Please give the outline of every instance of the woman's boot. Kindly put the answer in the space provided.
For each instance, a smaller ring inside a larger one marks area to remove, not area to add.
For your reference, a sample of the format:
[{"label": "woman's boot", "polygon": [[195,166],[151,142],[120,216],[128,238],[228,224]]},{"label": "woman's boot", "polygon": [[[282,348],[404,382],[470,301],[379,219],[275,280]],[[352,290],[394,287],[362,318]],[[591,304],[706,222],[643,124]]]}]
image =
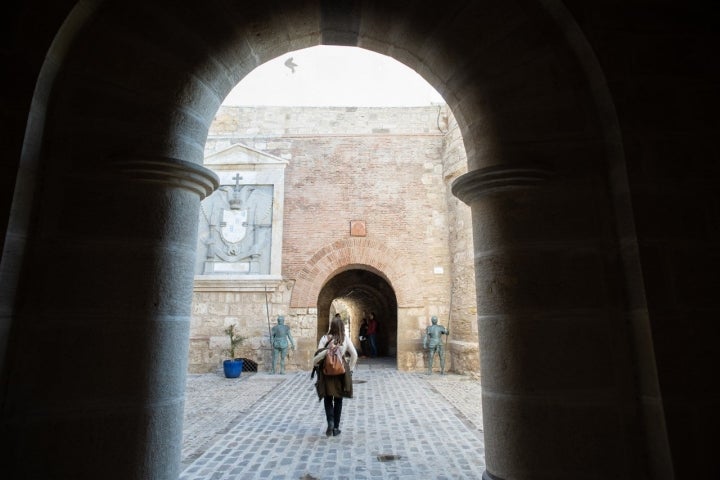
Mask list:
[{"label": "woman's boot", "polygon": [[335,401],[333,411],[333,416],[334,422],[332,432],[332,436],[338,436],[341,432],[339,428],[342,410],[342,397],[338,398],[335,398]]},{"label": "woman's boot", "polygon": [[332,401],[332,397],[325,397],[324,402],[327,424],[326,436],[330,437],[333,433],[334,423],[334,410]]}]

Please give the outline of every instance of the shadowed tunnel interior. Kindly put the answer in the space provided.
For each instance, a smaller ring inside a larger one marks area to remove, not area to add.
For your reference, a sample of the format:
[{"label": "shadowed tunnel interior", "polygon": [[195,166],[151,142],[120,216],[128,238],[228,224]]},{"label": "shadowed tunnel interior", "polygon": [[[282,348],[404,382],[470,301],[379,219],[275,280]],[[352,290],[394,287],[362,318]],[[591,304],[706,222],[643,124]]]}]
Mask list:
[{"label": "shadowed tunnel interior", "polygon": [[378,323],[378,331],[377,336],[379,356],[395,356],[397,345],[397,303],[395,292],[386,280],[379,275],[370,271],[362,269],[353,269],[336,274],[326,283],[319,294],[318,303],[318,339],[328,331],[329,318],[336,313],[341,313],[342,318],[346,321],[352,339],[356,347],[359,348],[358,332],[364,312],[369,313],[373,312]]}]

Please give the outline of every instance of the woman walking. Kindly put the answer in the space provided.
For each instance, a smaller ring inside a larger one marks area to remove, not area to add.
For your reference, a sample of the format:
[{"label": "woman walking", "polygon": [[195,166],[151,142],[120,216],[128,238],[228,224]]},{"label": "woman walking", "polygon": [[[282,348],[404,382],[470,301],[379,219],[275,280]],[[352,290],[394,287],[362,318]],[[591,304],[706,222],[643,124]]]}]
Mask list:
[{"label": "woman walking", "polygon": [[[323,397],[327,424],[326,436],[338,436],[341,432],[339,428],[342,410],[345,375],[321,375],[323,380],[318,393]],[[343,357],[349,352],[350,358],[347,367],[352,373],[358,360],[357,352],[352,342],[345,334],[345,326],[339,314],[336,314],[331,321],[328,333],[321,338],[318,345],[318,349],[326,349],[332,346],[337,345]],[[323,350],[314,357],[313,363],[316,367],[324,360],[327,350]]]}]

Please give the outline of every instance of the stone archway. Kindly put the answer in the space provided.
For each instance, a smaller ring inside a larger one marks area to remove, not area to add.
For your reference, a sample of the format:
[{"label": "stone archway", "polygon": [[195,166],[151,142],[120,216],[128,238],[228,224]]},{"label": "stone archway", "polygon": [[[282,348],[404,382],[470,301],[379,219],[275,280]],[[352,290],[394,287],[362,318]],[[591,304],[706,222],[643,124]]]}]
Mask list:
[{"label": "stone archway", "polygon": [[[479,317],[484,335],[483,354],[487,463],[493,478],[512,478],[537,470],[541,475],[641,477],[645,449],[656,448],[645,444],[639,417],[661,426],[661,410],[637,404],[637,394],[655,398],[653,369],[634,370],[627,365],[653,364],[652,347],[635,341],[624,316],[622,255],[613,210],[623,206],[621,194],[608,186],[612,161],[607,154],[609,122],[596,79],[579,61],[574,46],[583,39],[568,40],[560,3],[498,0],[414,3],[395,1],[237,3],[211,0],[196,8],[176,4],[136,3],[108,0],[98,5],[80,4],[57,39],[39,81],[21,165],[33,206],[17,205],[10,225],[19,259],[8,285],[21,293],[13,311],[3,418],[4,433],[19,440],[4,455],[11,458],[9,471],[20,476],[96,478],[109,471],[121,478],[177,478],[189,312],[199,200],[218,183],[201,165],[206,131],[225,94],[255,66],[282,52],[323,43],[354,45],[391,55],[417,71],[444,96],[461,126],[470,172],[459,185],[474,214]],[[47,351],[55,351],[56,375],[41,378]],[[642,387],[634,376],[644,373]]]},{"label": "stone archway", "polygon": [[401,252],[389,252],[381,242],[359,238],[351,238],[338,241],[319,250],[300,271],[292,292],[291,307],[295,308],[316,306],[317,299],[323,286],[332,275],[361,266],[365,266],[386,279],[396,293],[398,306],[405,308],[420,305],[420,300],[415,297],[414,293],[418,291],[417,282],[411,271],[406,267],[410,262],[405,261]]},{"label": "stone archway", "polygon": [[[388,286],[369,289],[376,300],[367,304],[366,308],[376,307],[375,316],[384,323],[382,328],[385,334],[381,343],[381,354],[407,359],[402,365],[406,369],[414,368],[418,362],[415,345],[399,333],[410,328],[415,329],[414,325],[405,325],[412,322],[406,313],[414,308],[422,306],[423,299],[418,297],[419,288],[416,277],[410,267],[411,263],[399,252],[391,252],[380,241],[364,238],[349,238],[334,242],[319,250],[303,267],[293,288],[291,300],[291,308],[317,308],[317,330],[319,336],[326,330],[330,304],[333,299],[346,296],[350,293],[339,286],[329,287],[354,272],[365,272],[376,279],[361,283],[379,283]],[[356,333],[362,311],[355,312],[357,324],[352,325],[351,333]]]},{"label": "stone archway", "polygon": [[[378,321],[378,332],[377,337],[378,357],[397,357],[399,332],[403,330],[398,323],[398,303],[393,289],[386,279],[374,273],[366,267],[358,266],[353,269],[340,272],[328,280],[319,293],[318,302],[318,319],[317,334],[319,338],[327,332],[330,318],[335,312],[340,313],[346,323],[351,339],[361,355],[358,333],[364,315],[373,313]],[[330,310],[333,305],[342,305],[341,309]]]}]

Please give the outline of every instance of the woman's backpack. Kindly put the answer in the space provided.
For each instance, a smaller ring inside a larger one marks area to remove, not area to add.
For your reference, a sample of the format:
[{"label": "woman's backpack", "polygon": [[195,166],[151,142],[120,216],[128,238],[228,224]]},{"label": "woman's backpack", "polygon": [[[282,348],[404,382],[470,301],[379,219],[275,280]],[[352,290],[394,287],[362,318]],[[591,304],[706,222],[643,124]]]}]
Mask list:
[{"label": "woman's backpack", "polygon": [[342,357],[341,349],[334,340],[331,340],[328,345],[326,354],[323,365],[323,373],[328,376],[340,375],[345,373],[345,369]]}]

